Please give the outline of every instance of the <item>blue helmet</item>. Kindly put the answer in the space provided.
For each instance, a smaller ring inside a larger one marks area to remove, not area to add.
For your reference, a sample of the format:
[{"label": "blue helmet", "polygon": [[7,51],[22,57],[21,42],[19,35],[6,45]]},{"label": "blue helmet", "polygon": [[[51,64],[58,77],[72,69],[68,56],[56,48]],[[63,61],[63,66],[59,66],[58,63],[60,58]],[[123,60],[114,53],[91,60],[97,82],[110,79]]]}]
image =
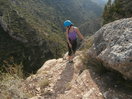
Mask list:
[{"label": "blue helmet", "polygon": [[69,20],[66,20],[64,23],[64,27],[66,27],[74,24]]}]

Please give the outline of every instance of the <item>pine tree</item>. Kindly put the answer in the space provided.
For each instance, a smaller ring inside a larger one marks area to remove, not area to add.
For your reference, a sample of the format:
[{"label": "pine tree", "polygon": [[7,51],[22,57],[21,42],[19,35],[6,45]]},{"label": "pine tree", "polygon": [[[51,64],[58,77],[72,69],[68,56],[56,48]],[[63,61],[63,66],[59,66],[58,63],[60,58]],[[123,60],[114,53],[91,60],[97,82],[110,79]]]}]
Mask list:
[{"label": "pine tree", "polygon": [[108,0],[107,6],[110,7],[111,7],[112,1],[110,0]]},{"label": "pine tree", "polygon": [[108,23],[111,18],[111,12],[110,11],[112,4],[111,0],[109,0],[107,4],[105,6],[103,16],[103,20],[104,18],[103,24],[104,24]]},{"label": "pine tree", "polygon": [[103,24],[105,24],[113,21],[116,20],[123,18],[127,18],[132,17],[132,6],[131,8],[132,4],[132,0],[115,0],[113,4],[111,1],[112,0],[109,0],[107,4],[104,9],[103,18]]}]

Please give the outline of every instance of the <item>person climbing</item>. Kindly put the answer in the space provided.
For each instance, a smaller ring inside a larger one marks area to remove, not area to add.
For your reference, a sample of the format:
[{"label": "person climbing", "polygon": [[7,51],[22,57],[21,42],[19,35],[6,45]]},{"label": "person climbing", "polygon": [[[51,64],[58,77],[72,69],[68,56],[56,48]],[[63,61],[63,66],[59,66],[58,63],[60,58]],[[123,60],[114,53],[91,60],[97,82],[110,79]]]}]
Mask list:
[{"label": "person climbing", "polygon": [[69,63],[73,63],[73,59],[77,48],[77,34],[78,36],[81,40],[84,40],[84,38],[82,34],[80,33],[79,28],[75,27],[71,21],[70,20],[66,20],[65,22],[64,20],[64,27],[66,27],[66,37],[68,48],[68,59]]}]

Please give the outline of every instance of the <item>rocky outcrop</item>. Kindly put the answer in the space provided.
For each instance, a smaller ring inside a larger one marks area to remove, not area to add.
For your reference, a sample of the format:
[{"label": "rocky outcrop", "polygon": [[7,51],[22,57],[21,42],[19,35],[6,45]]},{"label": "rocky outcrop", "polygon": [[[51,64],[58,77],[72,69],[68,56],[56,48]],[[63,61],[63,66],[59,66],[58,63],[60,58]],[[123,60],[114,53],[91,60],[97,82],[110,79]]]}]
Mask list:
[{"label": "rocky outcrop", "polygon": [[[117,75],[112,73],[114,72],[108,72],[101,75],[97,75],[99,74],[93,69],[92,68],[94,67],[89,64],[88,69],[84,69],[83,59],[85,58],[83,52],[81,52],[81,51],[76,53],[76,55],[74,59],[74,63],[68,63],[68,61],[64,59],[66,58],[53,59],[46,61],[42,67],[38,70],[36,74],[33,74],[24,80],[25,79],[20,79],[16,74],[12,75],[8,74],[3,74],[1,78],[2,80],[0,83],[0,98],[2,99],[6,99],[10,98],[15,99],[131,99],[132,97],[131,90],[128,90],[125,86],[125,88],[120,85],[119,86],[120,79]],[[118,81],[118,83],[115,82]],[[129,87],[128,83],[127,84]]]},{"label": "rocky outcrop", "polygon": [[19,87],[27,96],[31,96],[26,98],[31,99],[130,99],[132,98],[131,91],[127,90],[126,88],[124,91],[124,87],[122,87],[116,83],[114,82],[116,81],[115,78],[117,79],[113,73],[114,72],[108,72],[102,75],[98,75],[98,73],[93,69],[93,66],[92,66],[87,69],[86,69],[82,59],[84,59],[84,52],[80,51],[78,51],[75,56],[74,60],[74,63],[68,63],[68,62],[65,58],[53,59],[46,61],[42,67],[37,71],[37,73],[30,76],[27,79],[21,83],[21,87]]},{"label": "rocky outcrop", "polygon": [[37,74],[31,76],[27,78],[25,82],[23,84],[23,88],[27,93],[32,94],[32,98],[30,99],[81,99],[103,99],[103,96],[95,82],[92,79],[89,71],[88,70],[84,70],[81,74],[80,72],[83,68],[83,64],[80,58],[82,56],[81,52],[77,52],[77,56],[74,58],[74,62],[73,64],[69,63],[68,62],[67,60],[63,60],[63,58],[58,59],[54,59],[46,61],[42,67],[38,70]]},{"label": "rocky outcrop", "polygon": [[94,36],[94,43],[91,49],[88,53],[90,54],[88,55],[92,55],[92,57],[96,58],[102,61],[105,67],[113,69],[121,73],[124,77],[132,80],[132,18],[127,18],[129,19],[122,19],[108,24],[102,27]]}]

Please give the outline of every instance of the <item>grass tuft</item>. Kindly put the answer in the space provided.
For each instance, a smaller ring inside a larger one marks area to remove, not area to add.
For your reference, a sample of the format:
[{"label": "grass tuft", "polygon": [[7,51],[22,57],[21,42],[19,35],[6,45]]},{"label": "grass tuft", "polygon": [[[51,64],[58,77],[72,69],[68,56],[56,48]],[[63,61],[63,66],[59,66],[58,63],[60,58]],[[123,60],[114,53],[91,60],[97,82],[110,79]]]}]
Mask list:
[{"label": "grass tuft", "polygon": [[22,66],[23,68],[22,64],[13,64],[15,63],[10,64],[6,61],[3,62],[5,62],[5,66],[2,66],[1,70],[0,68],[0,95],[1,99],[22,99],[27,98],[26,92],[25,94],[23,91],[23,89],[21,89],[21,84],[23,80],[23,76],[24,77]]},{"label": "grass tuft", "polygon": [[39,84],[40,88],[46,88],[44,87],[49,86],[50,82],[48,79],[46,79],[42,80]]}]

